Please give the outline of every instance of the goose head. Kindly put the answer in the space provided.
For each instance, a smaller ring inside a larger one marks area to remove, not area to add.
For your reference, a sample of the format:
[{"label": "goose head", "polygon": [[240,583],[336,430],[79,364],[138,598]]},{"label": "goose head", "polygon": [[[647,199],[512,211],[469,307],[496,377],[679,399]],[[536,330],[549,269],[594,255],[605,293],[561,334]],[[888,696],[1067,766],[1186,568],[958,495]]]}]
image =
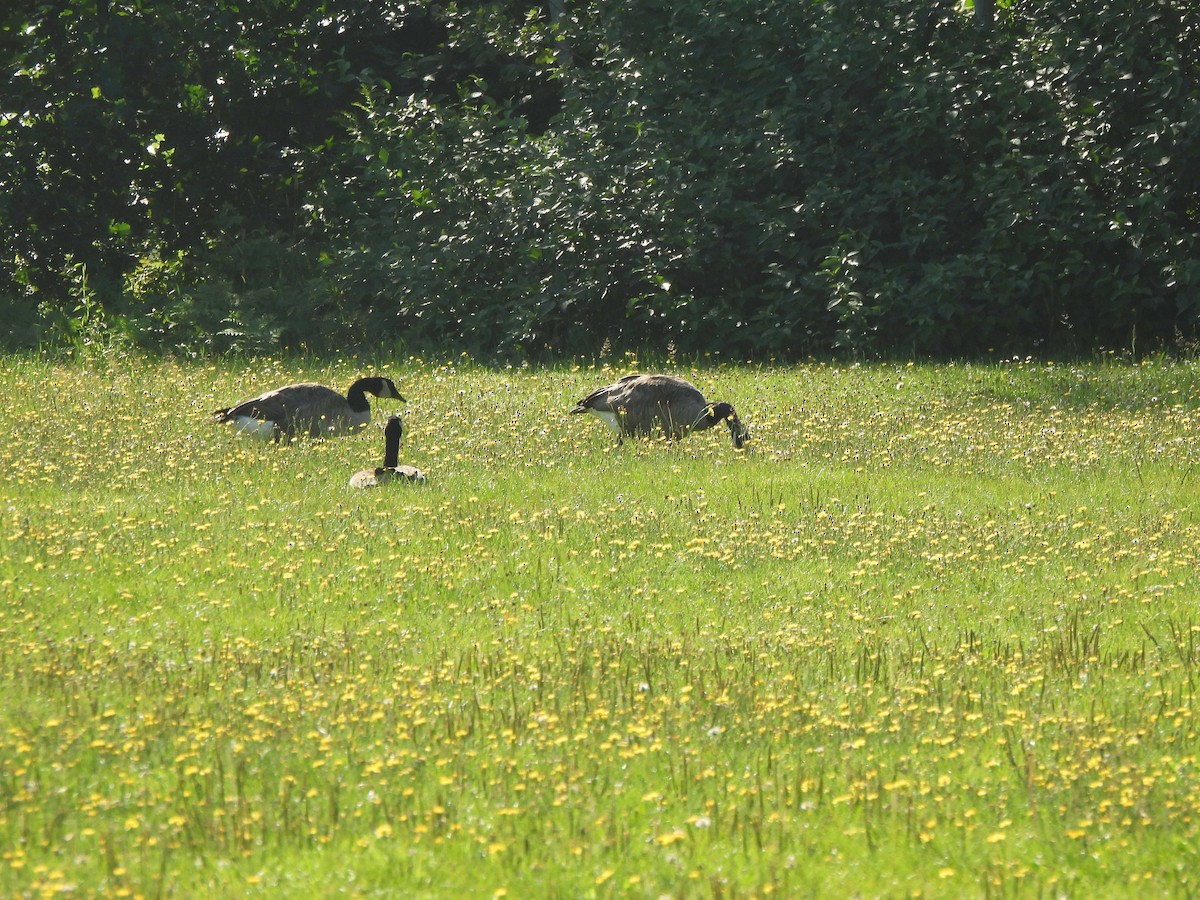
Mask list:
[{"label": "goose head", "polygon": [[710,405],[708,412],[708,417],[714,424],[719,421],[725,421],[730,431],[735,449],[740,449],[744,447],[745,443],[750,437],[750,432],[738,416],[732,405],[727,402],[720,402]]},{"label": "goose head", "polygon": [[364,391],[371,393],[380,398],[393,399],[406,403],[406,399],[401,395],[393,381],[385,377],[376,376],[362,379],[358,383],[362,385]]}]

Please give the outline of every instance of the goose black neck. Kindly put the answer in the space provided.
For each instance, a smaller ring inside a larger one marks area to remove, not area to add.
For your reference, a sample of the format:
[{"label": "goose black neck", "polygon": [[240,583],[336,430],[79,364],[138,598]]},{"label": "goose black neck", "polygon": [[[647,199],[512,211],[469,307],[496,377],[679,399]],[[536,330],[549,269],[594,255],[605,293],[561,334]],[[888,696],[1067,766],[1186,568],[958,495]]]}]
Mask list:
[{"label": "goose black neck", "polygon": [[398,465],[399,449],[402,432],[402,426],[401,419],[397,416],[392,416],[385,427],[385,445],[384,468],[394,468]]},{"label": "goose black neck", "polygon": [[352,384],[346,395],[347,402],[351,410],[357,413],[368,411],[370,407],[365,394],[366,390],[371,388],[371,383],[372,379],[360,379]]}]

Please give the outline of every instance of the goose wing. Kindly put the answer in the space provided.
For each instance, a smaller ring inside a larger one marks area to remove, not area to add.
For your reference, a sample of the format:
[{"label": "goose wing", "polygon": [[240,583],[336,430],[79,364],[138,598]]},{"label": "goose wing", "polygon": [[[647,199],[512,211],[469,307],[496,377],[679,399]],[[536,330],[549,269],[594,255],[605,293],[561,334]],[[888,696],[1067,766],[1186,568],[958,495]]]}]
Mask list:
[{"label": "goose wing", "polygon": [[667,436],[679,438],[704,412],[708,404],[702,393],[691,383],[677,376],[661,375],[643,375],[627,384],[619,403],[624,410],[627,428],[631,433],[649,434],[659,427]]},{"label": "goose wing", "polygon": [[349,483],[351,488],[361,489],[373,487],[379,485],[379,473],[383,471],[379,469],[366,469],[355,473],[351,478]]},{"label": "goose wing", "polygon": [[215,411],[219,421],[231,421],[244,417],[270,421],[280,424],[300,418],[309,418],[315,410],[317,414],[330,409],[340,412],[347,404],[346,399],[336,391],[318,383],[304,382],[289,385],[275,389],[222,410]]},{"label": "goose wing", "polygon": [[613,383],[597,389],[576,404],[570,412],[574,413],[599,412],[614,412],[622,406],[630,385],[643,376],[634,374],[625,376]]},{"label": "goose wing", "polygon": [[394,473],[395,478],[417,483],[423,483],[427,480],[425,474],[418,468],[411,465],[404,464],[393,467],[390,471]]}]

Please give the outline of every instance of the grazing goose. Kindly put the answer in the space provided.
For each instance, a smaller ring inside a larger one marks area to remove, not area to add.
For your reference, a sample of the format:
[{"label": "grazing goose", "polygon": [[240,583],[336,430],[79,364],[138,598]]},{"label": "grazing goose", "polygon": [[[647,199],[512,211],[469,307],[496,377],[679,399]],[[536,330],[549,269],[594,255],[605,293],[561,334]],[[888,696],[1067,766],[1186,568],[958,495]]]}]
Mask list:
[{"label": "grazing goose", "polygon": [[331,436],[357,432],[370,422],[370,407],[365,395],[369,393],[381,398],[404,400],[391,380],[383,377],[366,377],[354,381],[345,396],[330,388],[311,382],[298,383],[279,388],[213,413],[218,423],[233,423],[239,433],[277,442],[285,435],[288,443],[298,433],[307,433],[310,437]]},{"label": "grazing goose", "polygon": [[360,471],[350,478],[350,486],[356,488],[369,488],[396,481],[425,482],[425,475],[418,469],[409,465],[398,465],[399,448],[403,429],[401,419],[398,415],[393,415],[389,419],[385,428],[385,443],[384,466]]},{"label": "grazing goose", "polygon": [[658,427],[666,438],[679,439],[691,431],[704,430],[725,420],[730,430],[735,448],[742,448],[750,434],[730,404],[725,402],[710,403],[696,387],[684,379],[676,376],[654,374],[626,375],[614,383],[596,390],[581,401],[570,412],[574,414],[593,413],[616,432],[619,444],[624,436],[649,436]]}]

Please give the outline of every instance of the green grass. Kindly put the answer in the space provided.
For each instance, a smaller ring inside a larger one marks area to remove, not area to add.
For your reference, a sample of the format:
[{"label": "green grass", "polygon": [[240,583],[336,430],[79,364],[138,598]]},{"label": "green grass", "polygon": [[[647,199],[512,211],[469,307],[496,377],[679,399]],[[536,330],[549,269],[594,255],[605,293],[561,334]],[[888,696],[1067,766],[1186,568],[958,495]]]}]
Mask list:
[{"label": "green grass", "polygon": [[[0,427],[0,892],[11,894],[282,896],[389,893],[408,896],[1196,896],[1200,880],[1200,780],[1197,727],[1200,368],[1190,363],[946,366],[679,367],[713,398],[731,400],[755,433],[746,453],[715,429],[680,442],[615,443],[601,423],[565,413],[587,391],[639,365],[518,369],[363,359],[172,363],[112,355],[61,365],[24,357],[0,359]],[[426,469],[430,483],[354,493],[347,479],[382,455],[382,432],[282,448],[253,444],[207,422],[207,411],[291,380],[312,379],[342,386],[375,370],[393,376],[409,400],[402,460]]]}]

